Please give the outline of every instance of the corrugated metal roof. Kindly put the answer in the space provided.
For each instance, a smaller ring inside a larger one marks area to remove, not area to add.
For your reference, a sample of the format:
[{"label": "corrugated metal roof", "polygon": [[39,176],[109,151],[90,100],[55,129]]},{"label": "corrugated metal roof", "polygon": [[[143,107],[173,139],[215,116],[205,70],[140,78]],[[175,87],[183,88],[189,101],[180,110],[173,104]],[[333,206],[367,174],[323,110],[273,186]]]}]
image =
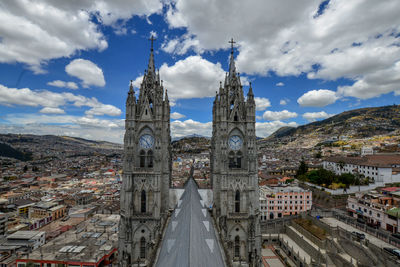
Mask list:
[{"label": "corrugated metal roof", "polygon": [[223,258],[223,253],[217,239],[215,230],[212,223],[212,218],[204,206],[204,202],[198,193],[197,186],[193,178],[189,178],[183,194],[180,199],[174,212],[171,217],[165,233],[164,238],[161,244],[160,253],[155,266],[158,267],[218,267],[225,266]]}]

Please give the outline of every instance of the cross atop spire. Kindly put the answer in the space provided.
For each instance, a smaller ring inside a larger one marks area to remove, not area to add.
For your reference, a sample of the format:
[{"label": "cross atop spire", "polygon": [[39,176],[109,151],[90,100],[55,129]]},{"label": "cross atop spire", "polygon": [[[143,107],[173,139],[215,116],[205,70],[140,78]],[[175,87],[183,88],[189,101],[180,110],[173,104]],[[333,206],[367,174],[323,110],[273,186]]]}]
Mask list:
[{"label": "cross atop spire", "polygon": [[231,51],[229,67],[229,75],[228,77],[229,81],[230,81],[235,78],[236,74],[236,71],[234,59],[234,44],[237,42],[235,42],[232,37],[231,39],[228,43],[232,44],[231,45]]},{"label": "cross atop spire", "polygon": [[151,51],[153,51],[153,43],[156,39],[153,35],[153,33],[149,39],[151,42]]},{"label": "cross atop spire", "polygon": [[231,39],[228,43],[232,44],[231,45],[231,54],[233,54],[234,50],[234,44],[236,43],[233,39],[232,37]]}]

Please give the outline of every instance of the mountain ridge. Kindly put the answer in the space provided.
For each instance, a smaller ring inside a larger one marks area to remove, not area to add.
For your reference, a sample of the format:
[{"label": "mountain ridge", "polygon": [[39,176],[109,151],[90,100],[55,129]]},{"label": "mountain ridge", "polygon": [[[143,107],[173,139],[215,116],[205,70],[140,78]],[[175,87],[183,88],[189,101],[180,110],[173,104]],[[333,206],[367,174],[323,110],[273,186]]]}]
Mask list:
[{"label": "mountain ridge", "polygon": [[337,138],[343,136],[351,138],[366,138],[378,135],[394,133],[400,129],[400,105],[391,105],[389,106],[373,107],[363,108],[345,111],[323,120],[310,123],[296,127],[282,127],[269,136],[259,141],[268,143],[275,142],[280,142],[289,143],[301,139],[319,139],[320,142],[322,139]]}]

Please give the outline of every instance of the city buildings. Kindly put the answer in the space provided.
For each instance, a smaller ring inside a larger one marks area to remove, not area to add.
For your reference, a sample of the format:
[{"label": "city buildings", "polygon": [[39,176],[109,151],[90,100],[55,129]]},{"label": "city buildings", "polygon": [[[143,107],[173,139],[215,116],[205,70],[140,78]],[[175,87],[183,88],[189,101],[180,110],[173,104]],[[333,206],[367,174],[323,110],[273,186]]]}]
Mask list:
[{"label": "city buildings", "polygon": [[349,196],[347,202],[347,208],[349,215],[359,219],[360,222],[364,222],[370,226],[383,229],[393,233],[400,232],[399,228],[400,224],[400,212],[399,208],[400,204],[400,188],[393,188],[389,191],[384,188],[379,192],[375,190],[364,192],[356,193],[355,196]]},{"label": "city buildings", "polygon": [[312,206],[312,192],[308,190],[303,189],[297,186],[280,186],[276,187],[260,186],[260,210],[261,214],[260,217],[261,221],[271,220],[272,219],[281,218],[288,215],[294,215],[311,210]]},{"label": "city buildings", "polygon": [[[117,250],[119,215],[104,215],[98,214],[80,224],[73,230],[68,231],[48,242],[39,249],[34,250],[28,254],[21,256],[16,259],[16,263],[17,267],[27,266],[29,262],[32,266],[52,267],[65,266],[74,267],[83,266],[87,267],[92,266],[104,266],[112,263],[116,259],[115,254]],[[33,234],[33,231],[28,232]]]},{"label": "city buildings", "polygon": [[400,154],[377,154],[373,155],[368,155],[361,157],[344,157],[340,156],[328,158],[324,160],[323,165],[324,168],[332,171],[339,175],[343,173],[348,173],[357,174],[361,175],[365,177],[369,177],[374,182],[383,184],[387,183],[400,182]]}]

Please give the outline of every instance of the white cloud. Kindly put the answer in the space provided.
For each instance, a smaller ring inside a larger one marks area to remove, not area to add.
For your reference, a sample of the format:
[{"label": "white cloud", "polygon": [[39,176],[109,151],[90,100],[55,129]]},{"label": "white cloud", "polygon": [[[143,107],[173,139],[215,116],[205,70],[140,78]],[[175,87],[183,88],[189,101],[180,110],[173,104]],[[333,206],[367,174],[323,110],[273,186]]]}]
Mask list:
[{"label": "white cloud", "polygon": [[302,117],[311,122],[315,121],[319,119],[325,119],[330,117],[334,115],[335,114],[328,114],[324,111],[319,111],[321,112],[308,112],[303,114]]},{"label": "white cloud", "polygon": [[82,59],[74,59],[65,67],[65,71],[70,75],[78,78],[82,80],[83,87],[88,87],[92,85],[101,87],[105,86],[105,82],[103,73],[102,69],[92,62],[88,60]]},{"label": "white cloud", "polygon": [[265,120],[276,121],[284,120],[297,117],[299,115],[295,112],[290,112],[287,110],[284,110],[280,111],[265,111],[263,115],[263,119]]},{"label": "white cloud", "polygon": [[351,96],[356,97],[360,99],[366,99],[379,96],[393,91],[396,95],[400,95],[400,61],[397,61],[392,68],[379,70],[365,75],[357,81],[352,85],[348,86],[339,86],[338,93],[344,96]]},{"label": "white cloud", "polygon": [[87,117],[83,117],[64,115],[46,115],[24,114],[8,114],[4,119],[11,124],[0,124],[0,133],[13,133],[45,135],[49,134],[65,136],[64,135],[84,138],[94,140],[102,140],[119,143],[123,143],[124,128],[124,124],[123,120],[103,120]]},{"label": "white cloud", "polygon": [[338,99],[338,97],[334,91],[324,89],[320,89],[318,90],[313,90],[309,91],[301,96],[297,101],[299,105],[309,107],[323,107],[333,103]]},{"label": "white cloud", "polygon": [[270,100],[267,98],[255,97],[256,109],[258,111],[262,111],[271,106]]},{"label": "white cloud", "polygon": [[157,32],[153,31],[150,31],[149,38],[153,36],[155,38],[159,37],[158,36]]},{"label": "white cloud", "polygon": [[280,105],[287,105],[290,100],[285,98],[286,99],[281,99],[280,101]]},{"label": "white cloud", "polygon": [[200,123],[202,122],[195,121],[191,119],[187,119],[189,120],[182,121],[176,120],[171,122],[171,133],[172,137],[181,137],[194,134],[205,136],[211,136],[212,126],[212,122]]},{"label": "white cloud", "polygon": [[259,137],[266,137],[270,135],[280,128],[283,127],[288,126],[292,127],[296,127],[299,125],[295,122],[289,122],[287,123],[279,121],[274,121],[270,122],[256,122],[256,135]]},{"label": "white cloud", "polygon": [[67,82],[59,80],[55,80],[47,83],[48,85],[63,88],[67,88],[72,89],[74,90],[79,88],[75,82]]},{"label": "white cloud", "polygon": [[121,114],[121,110],[118,108],[112,105],[111,105],[99,103],[92,105],[93,107],[89,110],[85,112],[85,114],[93,116],[93,115],[97,115],[101,116],[101,115],[118,116]]},{"label": "white cloud", "polygon": [[13,1],[2,1],[0,12],[0,34],[1,38],[0,49],[0,62],[6,63],[19,62],[27,64],[35,73],[44,73],[43,66],[51,59],[63,57],[70,57],[80,50],[96,49],[101,51],[107,48],[108,44],[99,26],[93,20],[92,16],[96,16],[100,24],[117,28],[116,25],[122,24],[135,15],[149,15],[161,11],[162,3],[158,0],[140,0],[132,1],[128,0],[110,1],[103,0],[95,1],[88,0],[76,1],[59,1],[45,0],[39,1],[15,0]]},{"label": "white cloud", "polygon": [[195,52],[199,54],[203,52],[204,52],[204,50],[200,48],[199,42],[200,41],[192,37],[188,37],[188,35],[182,35],[182,36],[174,38],[174,39],[167,40],[162,44],[161,49],[166,52],[181,55],[185,54],[191,49],[195,51]]},{"label": "white cloud", "polygon": [[[341,95],[368,98],[391,92],[399,93],[400,79],[391,79],[389,85],[384,81],[374,81],[382,72],[394,78],[398,72],[396,66],[400,59],[399,33],[400,29],[400,6],[397,0],[379,1],[350,1],[344,0],[330,1],[322,13],[317,14],[321,1],[313,1],[303,0],[286,2],[269,0],[262,1],[254,0],[233,2],[226,0],[216,1],[176,0],[173,5],[168,5],[166,19],[172,29],[186,27],[187,33],[183,39],[172,39],[165,46],[166,51],[179,54],[186,53],[190,48],[197,52],[229,48],[228,40],[235,37],[238,46],[237,65],[242,73],[267,75],[271,70],[280,76],[308,74],[308,78],[318,78],[333,80],[344,77],[354,81],[353,85],[338,88]],[[193,45],[182,46],[186,41]],[[237,20],[243,16],[247,20]],[[234,28],[235,34],[231,36]]]},{"label": "white cloud", "polygon": [[39,112],[41,113],[50,114],[65,114],[65,111],[63,109],[51,107],[46,107],[42,108]]},{"label": "white cloud", "polygon": [[[160,68],[160,76],[164,82],[164,86],[168,91],[168,95],[172,100],[194,98],[211,97],[215,96],[215,91],[217,91],[219,87],[219,81],[224,81],[225,73],[221,66],[220,62],[215,64],[206,60],[199,56],[190,56],[182,60],[177,61],[174,65],[168,66],[165,62]],[[136,88],[139,88],[143,78],[141,75],[140,77],[136,78],[133,84]]]},{"label": "white cloud", "polygon": [[284,85],[284,83],[283,82],[279,82],[275,85],[279,87],[285,86]]},{"label": "white cloud", "polygon": [[174,112],[170,114],[171,119],[180,119],[186,117],[186,116],[177,112]]},{"label": "white cloud", "polygon": [[104,115],[117,116],[121,114],[121,110],[118,108],[111,105],[101,103],[95,97],[89,98],[81,95],[77,95],[70,93],[56,93],[45,90],[32,90],[28,88],[16,89],[18,88],[9,88],[0,84],[0,105],[12,106],[15,105],[49,108],[58,108],[62,106],[71,105],[78,107],[86,106],[91,108],[90,110],[86,111],[87,115]]}]

